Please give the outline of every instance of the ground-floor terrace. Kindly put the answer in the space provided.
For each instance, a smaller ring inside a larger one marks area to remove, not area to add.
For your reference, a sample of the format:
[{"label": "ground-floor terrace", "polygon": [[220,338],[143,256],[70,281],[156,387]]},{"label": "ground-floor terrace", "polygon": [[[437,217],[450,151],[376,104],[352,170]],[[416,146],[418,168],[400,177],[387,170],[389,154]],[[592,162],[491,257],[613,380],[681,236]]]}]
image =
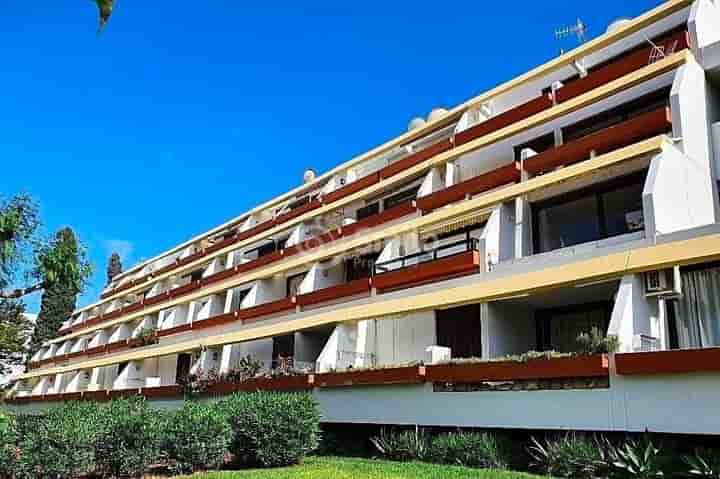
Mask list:
[{"label": "ground-floor terrace", "polygon": [[[76,399],[101,400],[130,395],[142,395],[162,406],[173,407],[188,393],[187,378],[192,376],[205,382],[192,393],[211,400],[239,390],[311,391],[319,401],[325,423],[389,424],[496,428],[593,430],[604,431],[653,431],[671,433],[720,434],[720,420],[715,412],[720,386],[720,264],[707,262],[648,273],[630,274],[478,302],[361,320],[342,321],[266,338],[158,356],[24,380],[15,385],[11,406],[23,411],[39,410],[57,402]],[[618,338],[619,350],[614,354],[604,354],[603,349],[578,342],[578,336],[593,332]],[[231,373],[247,366],[248,357],[259,366],[254,378]],[[449,290],[472,279],[466,277],[449,279],[440,286]],[[416,286],[418,294],[439,288],[438,284]]]}]

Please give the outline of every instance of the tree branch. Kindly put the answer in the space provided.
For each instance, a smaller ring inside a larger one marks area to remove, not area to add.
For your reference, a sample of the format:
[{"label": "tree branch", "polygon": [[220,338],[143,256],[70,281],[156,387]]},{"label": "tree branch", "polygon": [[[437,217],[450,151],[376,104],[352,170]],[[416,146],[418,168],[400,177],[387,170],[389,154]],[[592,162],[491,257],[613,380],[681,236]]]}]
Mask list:
[{"label": "tree branch", "polygon": [[24,288],[6,291],[0,291],[0,299],[17,299],[32,293],[43,289],[45,285],[44,282],[42,282],[31,286]]}]

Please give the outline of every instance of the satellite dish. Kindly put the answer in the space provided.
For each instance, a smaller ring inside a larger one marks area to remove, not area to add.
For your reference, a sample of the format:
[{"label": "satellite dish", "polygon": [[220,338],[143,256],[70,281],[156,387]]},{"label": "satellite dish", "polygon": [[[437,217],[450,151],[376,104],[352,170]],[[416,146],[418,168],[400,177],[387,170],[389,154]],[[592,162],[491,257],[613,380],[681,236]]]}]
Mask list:
[{"label": "satellite dish", "polygon": [[628,18],[618,18],[609,24],[606,31],[608,33],[610,33],[619,29],[632,22],[632,20]]},{"label": "satellite dish", "polygon": [[305,183],[309,183],[315,180],[316,178],[316,171],[308,167],[303,174],[303,182]]},{"label": "satellite dish", "polygon": [[448,110],[444,108],[439,107],[433,109],[428,116],[428,122],[431,122],[437,120],[442,117],[446,115],[448,112]]},{"label": "satellite dish", "polygon": [[411,131],[422,127],[427,123],[424,119],[419,117],[415,117],[409,122],[408,127],[408,131]]}]

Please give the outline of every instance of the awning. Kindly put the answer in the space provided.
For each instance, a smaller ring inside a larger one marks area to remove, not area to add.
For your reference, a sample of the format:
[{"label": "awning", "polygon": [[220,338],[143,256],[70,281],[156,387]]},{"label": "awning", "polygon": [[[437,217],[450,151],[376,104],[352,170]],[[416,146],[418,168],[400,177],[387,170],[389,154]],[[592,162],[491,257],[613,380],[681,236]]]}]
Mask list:
[{"label": "awning", "polygon": [[426,226],[420,232],[421,236],[432,234],[435,235],[442,234],[462,229],[469,226],[476,225],[480,225],[486,222],[492,212],[492,209],[486,209],[482,210],[469,212],[457,217]]}]

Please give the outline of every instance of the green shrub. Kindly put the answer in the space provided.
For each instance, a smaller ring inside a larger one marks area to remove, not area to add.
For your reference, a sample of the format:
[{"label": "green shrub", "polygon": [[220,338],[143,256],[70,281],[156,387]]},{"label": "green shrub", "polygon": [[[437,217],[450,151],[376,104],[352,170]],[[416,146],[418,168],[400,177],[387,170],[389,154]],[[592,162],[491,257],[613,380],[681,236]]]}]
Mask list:
[{"label": "green shrub", "polygon": [[614,477],[622,479],[646,479],[664,477],[664,459],[661,455],[660,449],[654,445],[650,438],[646,436],[641,440],[635,440],[629,439],[618,446],[606,443],[608,461]]},{"label": "green shrub", "polygon": [[619,340],[617,336],[612,335],[606,336],[598,327],[593,327],[589,333],[581,333],[576,339],[580,353],[589,355],[596,354],[607,354],[617,352],[619,348]]},{"label": "green shrub", "polygon": [[160,433],[159,413],[149,407],[144,399],[136,397],[129,399],[114,400],[107,405],[101,408],[101,430],[94,439],[94,454],[98,472],[110,477],[134,477],[141,476],[158,457],[158,448]]},{"label": "green shrub", "polygon": [[71,478],[80,473],[94,472],[94,463],[93,444],[101,429],[99,408],[95,403],[69,402],[49,411],[45,416],[26,421],[19,435],[19,442],[21,466],[25,477],[34,477],[60,479]]},{"label": "green shrub", "polygon": [[19,457],[17,445],[17,430],[16,423],[13,417],[0,412],[0,478],[10,478],[17,473],[19,465]]},{"label": "green shrub", "polygon": [[299,463],[310,452],[318,446],[320,434],[320,417],[317,402],[312,395],[303,393],[281,393],[257,392],[248,394],[236,394],[225,400],[221,405],[233,430],[233,438],[231,449],[238,463],[246,465],[259,465],[267,467],[285,466]]},{"label": "green shrub", "polygon": [[720,479],[720,451],[716,450],[700,448],[695,451],[694,455],[690,456],[686,456],[682,459],[688,468],[688,475],[691,477],[703,477],[707,478]]},{"label": "green shrub", "polygon": [[186,401],[182,407],[176,411],[164,415],[161,428],[162,439],[161,444],[162,454],[168,461],[169,468],[173,472],[191,472],[197,470],[205,470],[217,468],[223,465],[225,456],[232,437],[232,431],[224,416],[215,404],[206,404],[194,401]]},{"label": "green shrub", "polygon": [[385,429],[381,430],[380,435],[371,439],[371,441],[379,453],[387,459],[399,461],[418,460],[423,460],[427,458],[429,452],[428,439],[425,431],[417,427],[413,430],[389,430]]},{"label": "green shrub", "polygon": [[429,456],[432,461],[445,464],[452,464],[473,467],[503,469],[507,467],[507,463],[504,452],[499,440],[493,435],[488,433],[454,432],[455,433],[444,434],[433,438],[430,445]]},{"label": "green shrub", "polygon": [[533,437],[528,451],[533,461],[532,465],[548,475],[559,477],[574,478],[592,478],[603,475],[605,459],[601,445],[596,440],[569,433],[561,437],[553,439],[547,439],[541,442]]}]

